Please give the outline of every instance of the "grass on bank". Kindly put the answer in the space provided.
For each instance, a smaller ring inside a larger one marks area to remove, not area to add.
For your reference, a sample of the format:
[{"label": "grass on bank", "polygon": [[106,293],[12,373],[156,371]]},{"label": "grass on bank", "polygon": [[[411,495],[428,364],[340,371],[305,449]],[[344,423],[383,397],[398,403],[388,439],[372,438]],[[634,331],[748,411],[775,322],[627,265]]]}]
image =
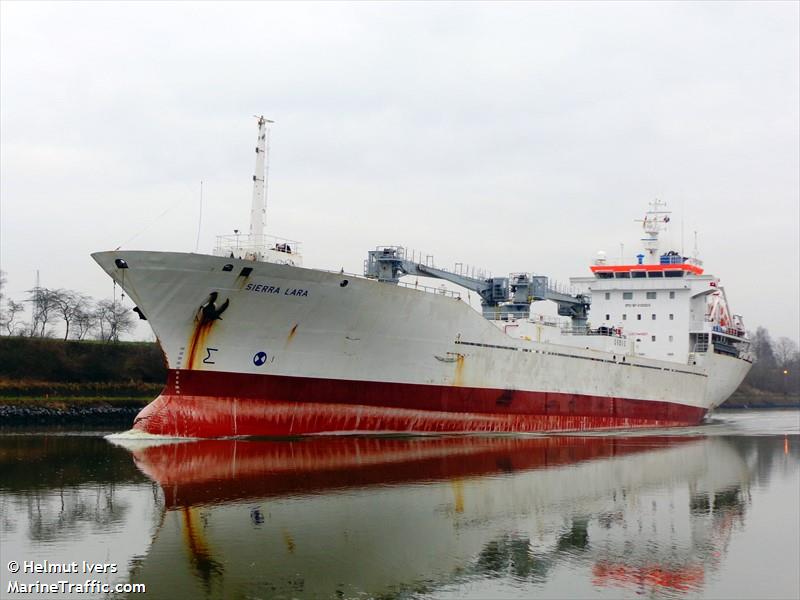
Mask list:
[{"label": "grass on bank", "polygon": [[14,397],[0,397],[0,406],[9,406],[25,408],[46,408],[64,410],[71,408],[107,407],[130,408],[142,408],[151,402],[156,396],[136,397],[109,397],[87,396],[71,396],[63,397],[53,396],[49,397],[33,396],[16,396]]},{"label": "grass on bank", "polygon": [[0,406],[31,408],[37,407],[59,409],[98,407],[143,407],[158,396],[166,383],[167,372],[162,353],[155,343],[143,342],[107,342],[62,340],[3,336],[0,340]]},{"label": "grass on bank", "polygon": [[0,406],[27,408],[45,408],[61,410],[67,410],[71,408],[108,407],[122,408],[126,407],[137,408],[143,407],[157,397],[163,388],[162,383],[129,382],[58,382],[0,379]]},{"label": "grass on bank", "polygon": [[0,378],[0,402],[15,398],[91,398],[155,398],[163,388],[163,383],[154,383],[137,381],[107,382],[65,382],[43,381],[20,380]]}]

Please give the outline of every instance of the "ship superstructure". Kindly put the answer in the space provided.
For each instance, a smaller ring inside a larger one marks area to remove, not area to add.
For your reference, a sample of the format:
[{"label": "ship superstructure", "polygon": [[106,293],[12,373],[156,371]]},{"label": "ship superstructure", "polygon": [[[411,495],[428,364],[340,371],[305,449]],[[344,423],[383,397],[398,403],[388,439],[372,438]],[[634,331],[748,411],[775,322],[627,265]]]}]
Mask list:
[{"label": "ship superstructure", "polygon": [[[736,389],[750,366],[741,319],[731,315],[719,280],[703,272],[700,261],[660,247],[659,234],[670,218],[662,202],[654,202],[644,221],[644,251],[634,260],[614,264],[601,254],[591,268],[593,276],[572,279],[573,289],[562,289],[545,276],[523,271],[499,278],[457,265],[452,271],[436,266],[431,256],[420,256],[400,246],[382,246],[368,252],[363,276],[302,267],[299,243],[263,235],[269,121],[260,116],[250,233],[219,238],[213,255],[126,251],[95,253],[94,258],[123,287],[149,321],[168,361],[169,379],[163,393],[138,416],[133,427],[150,433],[174,436],[285,435],[340,432],[399,432],[558,431],[695,424]],[[406,276],[439,278],[476,293],[482,301],[479,313],[457,294],[401,280]],[[565,323],[533,315],[530,307],[540,299],[555,302]]]},{"label": "ship superstructure", "polygon": [[593,300],[593,316],[601,329],[623,334],[631,340],[636,355],[695,365],[708,351],[748,359],[748,343],[741,315],[731,314],[724,289],[718,278],[705,273],[701,261],[696,257],[687,257],[675,250],[666,250],[660,247],[659,234],[669,221],[669,212],[663,202],[656,199],[643,220],[645,253],[638,254],[633,260],[620,260],[616,264],[601,254],[591,267],[592,277],[573,278],[571,282],[588,291]]}]

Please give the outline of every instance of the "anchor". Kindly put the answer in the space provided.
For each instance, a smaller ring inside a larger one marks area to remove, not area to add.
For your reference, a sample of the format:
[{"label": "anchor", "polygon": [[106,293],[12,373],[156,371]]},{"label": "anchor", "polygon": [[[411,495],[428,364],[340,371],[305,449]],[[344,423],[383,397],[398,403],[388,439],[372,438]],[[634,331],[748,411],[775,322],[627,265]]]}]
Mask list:
[{"label": "anchor", "polygon": [[226,299],[218,308],[216,303],[218,296],[218,291],[212,291],[206,301],[200,306],[197,318],[202,323],[207,323],[216,320],[221,320],[221,316],[228,307],[230,303],[229,299]]}]

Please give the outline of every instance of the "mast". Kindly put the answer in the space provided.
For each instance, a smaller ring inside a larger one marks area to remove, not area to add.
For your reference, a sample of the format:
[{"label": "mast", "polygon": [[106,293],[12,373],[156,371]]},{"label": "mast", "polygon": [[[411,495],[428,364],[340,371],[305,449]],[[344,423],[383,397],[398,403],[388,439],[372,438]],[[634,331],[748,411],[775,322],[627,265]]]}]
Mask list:
[{"label": "mast", "polygon": [[671,211],[665,210],[666,203],[657,198],[650,203],[651,208],[647,212],[644,219],[635,220],[642,223],[645,236],[641,239],[648,254],[647,259],[647,264],[658,264],[659,259],[658,255],[659,251],[659,233],[666,229],[667,223],[669,223]]},{"label": "mast", "polygon": [[268,159],[268,125],[274,122],[262,116],[258,116],[258,136],[256,150],[256,160],[253,178],[253,194],[251,210],[250,237],[251,243],[257,246],[263,244],[264,238],[266,203],[266,166]]}]

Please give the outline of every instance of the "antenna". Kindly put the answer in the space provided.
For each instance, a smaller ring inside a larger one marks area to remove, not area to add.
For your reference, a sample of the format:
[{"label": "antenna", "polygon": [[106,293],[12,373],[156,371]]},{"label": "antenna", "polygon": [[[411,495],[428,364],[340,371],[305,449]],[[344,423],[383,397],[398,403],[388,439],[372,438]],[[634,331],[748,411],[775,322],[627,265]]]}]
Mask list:
[{"label": "antenna", "polygon": [[694,244],[693,257],[696,261],[697,259],[699,254],[698,249],[698,233],[695,229],[694,234]]},{"label": "antenna", "polygon": [[681,205],[681,256],[684,257],[684,231],[685,209],[685,198],[683,198]]},{"label": "antenna", "polygon": [[203,182],[201,179],[200,184],[199,212],[198,220],[198,224],[195,253],[199,251],[199,245],[201,229],[202,218],[203,200]]}]

